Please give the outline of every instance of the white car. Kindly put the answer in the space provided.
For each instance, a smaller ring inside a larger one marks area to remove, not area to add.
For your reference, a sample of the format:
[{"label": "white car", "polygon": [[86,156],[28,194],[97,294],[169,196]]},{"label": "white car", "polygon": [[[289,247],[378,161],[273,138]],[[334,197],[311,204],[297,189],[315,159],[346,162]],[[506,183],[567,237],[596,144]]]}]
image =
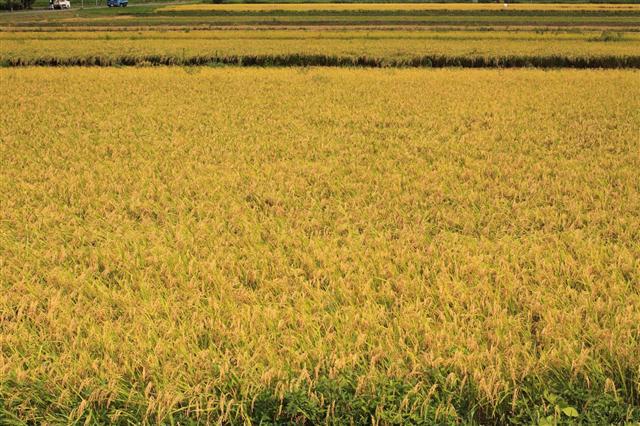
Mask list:
[{"label": "white car", "polygon": [[49,8],[52,9],[69,9],[71,8],[71,4],[69,0],[51,0]]}]

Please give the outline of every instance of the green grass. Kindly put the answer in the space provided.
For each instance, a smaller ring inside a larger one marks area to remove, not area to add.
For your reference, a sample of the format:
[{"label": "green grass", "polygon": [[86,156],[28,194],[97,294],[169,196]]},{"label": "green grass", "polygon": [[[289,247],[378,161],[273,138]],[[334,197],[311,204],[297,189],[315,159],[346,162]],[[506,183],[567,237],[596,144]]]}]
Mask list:
[{"label": "green grass", "polygon": [[[311,388],[287,390],[283,394],[272,388],[258,390],[255,394],[242,397],[242,391],[231,382],[221,385],[219,391],[245,400],[226,413],[224,420],[232,424],[241,423],[243,417],[250,417],[254,424],[323,424],[330,418],[329,424],[369,424],[373,418],[386,425],[442,425],[465,424],[474,425],[509,424],[514,425],[625,424],[640,421],[639,398],[616,397],[604,392],[604,377],[588,383],[574,378],[567,371],[551,372],[548,377],[530,377],[517,384],[520,395],[504,395],[502,404],[490,410],[483,404],[476,384],[469,380],[461,388],[455,371],[433,370],[427,373],[409,380],[392,379],[375,382],[365,389],[357,389],[358,380],[364,372],[346,371],[335,377],[321,375]],[[39,422],[88,424],[97,425],[111,423],[120,424],[139,423],[144,417],[148,423],[171,424],[190,424],[194,423],[193,401],[180,402],[164,415],[146,417],[145,389],[139,388],[132,391],[129,383],[122,383],[121,394],[115,395],[111,404],[97,403],[85,404],[81,412],[70,413],[67,407],[55,405],[60,394],[47,388],[46,383],[16,383],[9,379],[3,385],[30,392],[38,391],[31,402],[40,414],[32,420]],[[17,403],[25,403],[8,397],[7,405],[0,407],[0,418],[4,417],[7,425],[24,425],[23,420],[15,414],[18,410]],[[90,394],[80,392],[68,404],[77,408],[91,398]],[[203,405],[209,399],[218,395],[200,395]],[[210,422],[221,418],[204,416]],[[420,406],[417,411],[406,408]],[[332,401],[329,408],[323,401]]]}]

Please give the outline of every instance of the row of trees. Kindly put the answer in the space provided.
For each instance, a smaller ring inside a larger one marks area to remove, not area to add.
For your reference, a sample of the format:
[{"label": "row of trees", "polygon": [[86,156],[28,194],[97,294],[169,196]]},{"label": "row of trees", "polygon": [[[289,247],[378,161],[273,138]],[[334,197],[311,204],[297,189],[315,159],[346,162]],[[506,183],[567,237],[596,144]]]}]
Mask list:
[{"label": "row of trees", "polygon": [[0,9],[9,10],[13,10],[30,9],[35,1],[36,0],[5,0],[0,3]]}]

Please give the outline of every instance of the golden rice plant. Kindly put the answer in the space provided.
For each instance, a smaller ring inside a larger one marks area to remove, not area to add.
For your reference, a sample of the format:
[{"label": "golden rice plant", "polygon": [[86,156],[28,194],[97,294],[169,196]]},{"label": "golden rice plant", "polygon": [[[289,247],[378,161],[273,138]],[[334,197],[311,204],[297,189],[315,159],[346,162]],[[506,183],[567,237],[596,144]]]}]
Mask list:
[{"label": "golden rice plant", "polygon": [[618,423],[640,421],[640,88],[637,71],[261,69],[162,68],[0,68],[0,165],[0,418],[9,423],[207,423],[276,422],[405,424],[410,423]]}]

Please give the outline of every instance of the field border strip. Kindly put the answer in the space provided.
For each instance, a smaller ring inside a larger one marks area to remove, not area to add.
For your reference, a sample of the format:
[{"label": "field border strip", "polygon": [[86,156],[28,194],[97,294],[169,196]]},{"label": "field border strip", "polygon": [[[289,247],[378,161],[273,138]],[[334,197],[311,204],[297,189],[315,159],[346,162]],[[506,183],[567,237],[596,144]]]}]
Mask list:
[{"label": "field border strip", "polygon": [[626,56],[567,56],[559,55],[537,56],[463,56],[429,55],[406,58],[385,58],[362,56],[345,56],[302,54],[290,54],[288,55],[230,55],[174,56],[152,55],[130,56],[92,56],[61,58],[57,57],[23,58],[0,58],[0,67],[9,68],[13,67],[46,66],[54,67],[77,66],[111,67],[130,66],[230,66],[253,67],[306,67],[311,66],[334,67],[383,68],[552,68],[597,69],[640,69],[640,55]]}]

